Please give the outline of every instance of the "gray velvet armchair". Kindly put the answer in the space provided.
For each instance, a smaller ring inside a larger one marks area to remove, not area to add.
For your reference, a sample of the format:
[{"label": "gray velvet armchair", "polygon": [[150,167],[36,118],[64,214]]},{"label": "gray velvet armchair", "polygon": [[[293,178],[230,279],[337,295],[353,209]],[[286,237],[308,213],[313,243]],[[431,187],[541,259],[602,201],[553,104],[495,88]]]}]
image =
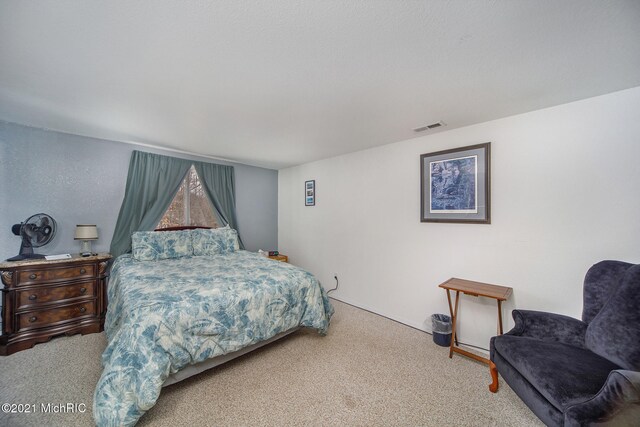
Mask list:
[{"label": "gray velvet armchair", "polygon": [[497,391],[497,370],[513,390],[544,423],[550,426],[640,426],[640,266],[618,261],[603,261],[590,268],[585,277],[582,320],[556,314],[535,311],[513,310],[515,327],[506,334],[491,338],[490,353],[495,386],[491,391]]}]

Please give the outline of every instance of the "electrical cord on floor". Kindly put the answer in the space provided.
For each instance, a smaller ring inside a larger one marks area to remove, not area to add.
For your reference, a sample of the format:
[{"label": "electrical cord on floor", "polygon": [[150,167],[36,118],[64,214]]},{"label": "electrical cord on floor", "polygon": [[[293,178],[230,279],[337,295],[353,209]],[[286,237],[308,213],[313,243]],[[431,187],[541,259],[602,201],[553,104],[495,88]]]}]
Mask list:
[{"label": "electrical cord on floor", "polygon": [[470,344],[457,340],[457,344],[458,346],[461,345],[472,348],[485,351],[487,352],[491,351],[487,348],[486,348],[475,345]]},{"label": "electrical cord on floor", "polygon": [[339,281],[337,275],[334,275],[334,279],[336,280],[336,286],[333,288],[327,291],[327,295],[331,292],[332,292],[338,289],[339,285]]},{"label": "electrical cord on floor", "polygon": [[473,345],[459,341],[457,342],[461,345],[462,345],[473,348],[486,351],[487,352],[491,351],[487,348],[482,347],[474,345]]}]

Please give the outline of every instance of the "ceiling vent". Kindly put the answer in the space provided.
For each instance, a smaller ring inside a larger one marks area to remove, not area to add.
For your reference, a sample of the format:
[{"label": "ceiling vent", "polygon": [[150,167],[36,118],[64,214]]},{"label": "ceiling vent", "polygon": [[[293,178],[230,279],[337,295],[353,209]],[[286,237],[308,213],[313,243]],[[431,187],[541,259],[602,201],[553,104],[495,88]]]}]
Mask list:
[{"label": "ceiling vent", "polygon": [[439,122],[423,126],[413,129],[414,133],[415,131],[416,133],[434,129],[445,126],[447,125],[442,121],[439,121]]}]

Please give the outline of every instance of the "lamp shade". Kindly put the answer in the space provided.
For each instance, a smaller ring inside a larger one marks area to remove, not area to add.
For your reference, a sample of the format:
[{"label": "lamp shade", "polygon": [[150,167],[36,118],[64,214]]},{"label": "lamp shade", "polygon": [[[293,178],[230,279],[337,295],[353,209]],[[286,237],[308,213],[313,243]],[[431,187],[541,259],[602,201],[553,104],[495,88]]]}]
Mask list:
[{"label": "lamp shade", "polygon": [[75,235],[74,240],[98,240],[97,226],[95,224],[93,225],[86,224],[76,225]]}]

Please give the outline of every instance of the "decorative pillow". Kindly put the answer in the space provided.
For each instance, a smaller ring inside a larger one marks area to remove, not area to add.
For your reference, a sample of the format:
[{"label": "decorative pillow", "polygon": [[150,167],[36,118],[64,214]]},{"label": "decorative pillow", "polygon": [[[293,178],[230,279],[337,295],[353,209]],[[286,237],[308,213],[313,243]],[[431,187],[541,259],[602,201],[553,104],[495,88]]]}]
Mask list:
[{"label": "decorative pillow", "polygon": [[146,261],[193,256],[193,250],[191,233],[188,229],[183,231],[141,231],[133,233],[132,238],[132,251],[134,259],[141,261]]},{"label": "decorative pillow", "polygon": [[217,229],[221,231],[225,230],[229,234],[229,238],[232,240],[234,251],[236,251],[240,249],[239,244],[239,242],[237,230],[231,228],[229,224],[225,226]]},{"label": "decorative pillow", "polygon": [[191,234],[193,247],[193,254],[196,256],[210,256],[233,252],[239,249],[238,235],[236,230],[226,226],[226,227],[215,229],[198,229],[192,230]]}]

